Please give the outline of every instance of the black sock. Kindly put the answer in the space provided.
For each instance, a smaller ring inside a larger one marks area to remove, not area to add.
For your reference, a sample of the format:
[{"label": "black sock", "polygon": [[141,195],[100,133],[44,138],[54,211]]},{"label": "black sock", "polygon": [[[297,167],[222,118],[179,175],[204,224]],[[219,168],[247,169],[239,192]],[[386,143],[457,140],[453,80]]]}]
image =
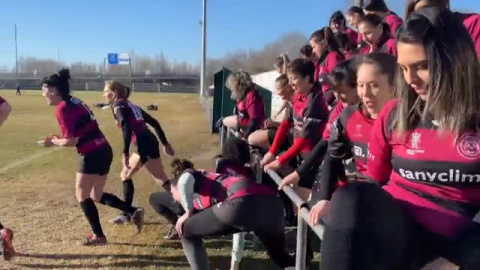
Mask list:
[{"label": "black sock", "polygon": [[116,208],[125,212],[131,215],[138,209],[136,208],[135,208],[130,205],[129,205],[114,195],[109,193],[103,193],[100,203],[107,205],[111,207]]},{"label": "black sock", "polygon": [[[123,182],[123,194],[125,202],[126,203],[130,206],[132,206],[133,199],[134,193],[134,185],[132,180],[131,178],[124,181]],[[124,212],[123,215],[128,215],[128,213]]]},{"label": "black sock", "polygon": [[88,198],[80,203],[80,205],[91,227],[94,234],[99,237],[105,237],[100,222],[100,220],[97,208],[96,208],[95,204],[91,198]]}]

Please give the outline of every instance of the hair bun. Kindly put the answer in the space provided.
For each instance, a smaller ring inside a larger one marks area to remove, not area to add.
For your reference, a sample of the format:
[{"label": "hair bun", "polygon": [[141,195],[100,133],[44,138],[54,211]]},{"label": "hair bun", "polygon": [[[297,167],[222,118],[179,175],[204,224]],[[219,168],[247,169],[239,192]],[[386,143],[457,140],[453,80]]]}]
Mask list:
[{"label": "hair bun", "polygon": [[59,79],[60,78],[62,80],[69,80],[71,78],[69,69],[65,68],[64,68],[62,69],[58,72]]}]

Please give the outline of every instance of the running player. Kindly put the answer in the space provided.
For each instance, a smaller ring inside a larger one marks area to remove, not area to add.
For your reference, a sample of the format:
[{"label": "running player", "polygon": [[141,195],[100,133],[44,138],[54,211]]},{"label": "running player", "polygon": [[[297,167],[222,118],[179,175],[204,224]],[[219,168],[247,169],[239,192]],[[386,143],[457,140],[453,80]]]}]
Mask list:
[{"label": "running player", "polygon": [[374,52],[388,53],[396,56],[397,52],[396,47],[396,43],[394,38],[391,34],[389,27],[383,20],[382,18],[374,14],[370,14],[364,16],[362,20],[359,23],[359,31],[362,36],[365,43],[360,49],[359,54],[366,54]]},{"label": "running player", "polygon": [[[4,259],[7,261],[11,260],[15,254],[15,251],[12,243],[13,237],[13,231],[4,227],[0,222],[0,249],[1,255],[3,254]],[[4,99],[0,96],[0,126],[6,121],[9,116],[11,111],[11,107],[9,103]]]},{"label": "running player", "polygon": [[480,269],[480,225],[472,220],[480,208],[480,111],[477,106],[480,102],[480,64],[470,35],[454,13],[446,9],[423,8],[409,16],[398,32],[398,63],[403,73],[396,86],[396,99],[387,103],[379,115],[372,129],[368,149],[367,175],[378,184],[362,182],[353,183],[339,189],[333,194],[323,242],[321,268],[326,270],[341,269],[368,269],[416,269],[441,256],[464,269]]},{"label": "running player", "polygon": [[244,71],[237,71],[229,75],[226,84],[227,88],[231,90],[232,94],[232,99],[238,101],[235,109],[236,115],[225,117],[223,120],[223,124],[227,127],[236,130],[242,138],[247,139],[250,134],[259,129],[261,129],[266,118],[264,102],[259,92],[255,89],[255,85],[252,80],[250,75]]},{"label": "running player", "polygon": [[395,36],[398,28],[402,25],[403,21],[399,16],[389,10],[384,0],[369,0],[363,7],[364,11],[367,15],[370,14],[374,14],[380,17],[388,25],[391,32],[391,36]]},{"label": "running player", "polygon": [[313,52],[317,61],[315,64],[315,71],[313,81],[322,83],[321,87],[323,91],[324,98],[328,105],[332,104],[335,100],[331,86],[323,82],[324,78],[337,66],[337,64],[344,60],[344,55],[340,52],[340,48],[338,44],[334,34],[329,27],[325,27],[320,30],[315,31],[310,38],[310,45],[312,46]]},{"label": "running player", "polygon": [[[130,89],[116,81],[108,81],[105,86],[104,93],[104,97],[112,107],[117,124],[122,129],[123,135],[123,149],[122,160],[123,168],[121,174],[121,178],[123,185],[124,201],[131,206],[134,195],[134,185],[132,179],[135,173],[144,166],[160,186],[167,188],[168,182],[168,178],[164,170],[159,150],[159,143],[157,139],[147,126],[147,124],[153,127],[163,145],[163,149],[166,154],[170,156],[174,156],[174,150],[167,140],[165,134],[158,121],[146,112],[128,100],[130,93]],[[124,212],[110,222],[117,224],[124,224],[130,221],[131,213]],[[130,154],[130,145],[133,139],[137,147],[137,153]]]},{"label": "running player", "polygon": [[[476,13],[471,13],[467,14],[465,13],[455,12],[455,15],[462,21],[464,25],[467,29],[471,36],[475,44],[477,55],[480,56],[480,14]],[[406,6],[406,11],[405,13],[407,17],[413,12],[418,10],[423,7],[428,7],[449,8],[450,2],[449,0],[408,0]]]},{"label": "running player", "polygon": [[238,175],[208,173],[194,169],[193,164],[187,161],[178,161],[174,163],[175,177],[171,184],[172,193],[175,200],[181,203],[186,212],[177,220],[176,227],[182,238],[182,246],[191,268],[196,270],[201,269],[209,269],[208,256],[204,247],[202,237],[216,235],[229,235],[240,232],[248,232],[253,231],[259,238],[266,248],[267,252],[275,263],[282,268],[293,266],[295,262],[294,257],[285,251],[285,242],[283,212],[283,206],[275,191],[268,187],[256,183],[252,180],[253,172],[245,166],[250,160],[250,152],[248,144],[243,140],[233,137],[227,140],[222,150],[224,156],[233,157],[226,166],[231,166]]},{"label": "running player", "polygon": [[380,53],[373,53],[361,57],[357,60],[358,67],[357,76],[357,91],[358,95],[361,99],[361,103],[345,108],[336,120],[333,126],[328,143],[328,150],[327,155],[321,168],[320,187],[312,193],[312,203],[317,203],[311,210],[311,220],[315,225],[323,215],[327,207],[332,195],[340,180],[345,183],[345,175],[342,160],[353,157],[356,167],[356,173],[355,178],[359,180],[365,180],[366,167],[368,154],[367,147],[373,125],[379,113],[384,106],[393,96],[393,92],[397,67],[396,60],[392,55]]},{"label": "running player", "polygon": [[63,136],[51,135],[41,139],[38,143],[45,147],[57,146],[62,147],[76,147],[79,157],[79,166],[76,176],[76,197],[92,229],[93,233],[86,238],[82,245],[104,245],[107,241],[102,229],[98,212],[94,201],[122,210],[132,215],[132,219],[137,227],[137,233],[141,231],[143,224],[143,209],[132,207],[112,194],[104,192],[104,187],[113,157],[111,147],[103,134],[100,130],[94,115],[85,103],[70,94],[69,82],[70,76],[68,69],[62,69],[58,73],[45,78],[42,82],[43,96],[50,106],[56,106],[56,115]]}]

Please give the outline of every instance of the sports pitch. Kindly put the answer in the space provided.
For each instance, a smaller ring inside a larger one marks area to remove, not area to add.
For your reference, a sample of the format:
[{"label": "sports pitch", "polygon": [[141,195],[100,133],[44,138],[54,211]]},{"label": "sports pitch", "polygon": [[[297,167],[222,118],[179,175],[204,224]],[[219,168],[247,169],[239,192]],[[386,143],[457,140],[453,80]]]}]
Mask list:
[{"label": "sports pitch", "polygon": [[[0,261],[0,269],[189,269],[179,241],[166,241],[162,239],[170,227],[166,222],[155,213],[148,203],[150,193],[161,190],[147,173],[143,170],[134,177],[136,191],[134,203],[146,209],[146,224],[141,234],[135,235],[133,225],[116,226],[107,222],[119,213],[114,209],[97,204],[109,245],[101,247],[83,247],[76,243],[89,234],[89,227],[74,196],[74,176],[77,164],[77,157],[74,148],[42,148],[35,142],[42,136],[60,133],[55,116],[55,108],[48,106],[39,91],[25,91],[22,96],[15,96],[13,91],[1,90],[0,95],[12,105],[13,111],[6,123],[0,128],[0,221],[15,231],[14,244],[19,255],[11,262]],[[132,94],[131,100],[144,108],[150,104],[158,105],[158,111],[149,112],[159,120],[178,157],[192,159],[198,168],[213,168],[213,158],[219,151],[218,138],[209,132],[205,113],[199,103],[198,95],[192,94],[137,93]],[[114,158],[106,190],[121,196],[120,163],[122,145],[121,132],[115,125],[111,111],[92,107],[93,103],[103,102],[102,92],[77,91],[73,94],[82,99],[90,106],[114,150]],[[206,241],[212,269],[228,269],[230,265],[231,238],[218,238]],[[276,269],[263,252],[255,252],[249,249],[241,269]],[[171,159],[163,155],[163,163],[168,168]]]}]

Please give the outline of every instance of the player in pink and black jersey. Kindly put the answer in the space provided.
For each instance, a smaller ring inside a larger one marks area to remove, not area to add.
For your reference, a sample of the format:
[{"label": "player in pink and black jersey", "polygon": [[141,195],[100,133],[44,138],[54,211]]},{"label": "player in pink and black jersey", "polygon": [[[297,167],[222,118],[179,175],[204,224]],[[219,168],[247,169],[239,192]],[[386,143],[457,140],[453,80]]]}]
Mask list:
[{"label": "player in pink and black jersey", "polygon": [[314,32],[310,37],[310,41],[316,61],[314,63],[315,69],[313,81],[321,84],[321,88],[324,98],[328,105],[330,105],[335,102],[335,98],[331,89],[331,85],[325,82],[324,80],[333,69],[341,62],[346,59],[345,58],[341,51],[338,43],[332,30],[328,26]]},{"label": "player in pink and black jersey", "polygon": [[[359,99],[356,90],[356,70],[354,61],[349,60],[341,63],[335,68],[327,78],[328,81],[331,86],[338,101],[333,110],[330,112],[329,119],[321,138],[308,156],[303,161],[297,169],[283,179],[279,189],[288,184],[298,184],[301,177],[309,177],[308,173],[312,167],[319,164],[323,158],[327,150],[328,143],[331,133],[332,126],[338,117],[345,108],[351,105],[358,103]],[[318,177],[318,175],[314,176],[312,177]]]},{"label": "player in pink and black jersey", "polygon": [[[4,227],[0,222],[0,255],[2,255],[6,261],[11,260],[14,255],[15,255],[15,251],[12,243],[13,237],[13,232],[11,229]],[[9,103],[4,99],[0,96],[0,126],[6,121],[9,116],[11,111],[11,107]]]},{"label": "player in pink and black jersey", "polygon": [[363,17],[359,23],[359,31],[365,41],[361,48],[359,48],[359,54],[363,55],[375,52],[388,53],[396,56],[397,52],[395,39],[390,30],[388,25],[382,19],[382,18],[374,14],[368,14]]},{"label": "player in pink and black jersey", "polygon": [[[290,84],[295,92],[292,102],[292,106],[288,108],[284,118],[277,132],[274,140],[268,152],[263,158],[262,163],[266,169],[278,170],[279,169],[293,159],[299,157],[306,157],[312,150],[319,141],[327,123],[328,117],[328,109],[322,95],[319,83],[314,81],[314,66],[312,62],[302,59],[296,59],[289,64],[287,71]],[[312,167],[307,177],[300,179],[298,185],[307,193],[312,187],[317,168]],[[275,158],[280,148],[290,131],[293,131],[293,144],[286,152],[282,154],[275,161]]]},{"label": "player in pink and black jersey", "polygon": [[372,128],[368,149],[367,174],[374,183],[357,182],[338,189],[332,197],[322,249],[321,269],[383,269],[418,269],[438,257],[443,257],[464,269],[480,269],[480,225],[472,220],[480,209],[480,109],[480,66],[474,45],[467,30],[452,12],[446,9],[424,8],[412,14],[398,32],[398,63],[403,73],[396,87],[396,99],[386,104]]},{"label": "player in pink and black jersey", "polygon": [[[129,88],[116,81],[108,81],[105,86],[104,93],[104,97],[112,106],[117,125],[122,129],[123,137],[123,151],[122,155],[123,167],[121,174],[121,178],[123,185],[124,200],[131,206],[134,194],[134,185],[132,179],[135,173],[144,166],[154,178],[157,183],[168,190],[168,178],[166,174],[160,157],[159,144],[158,140],[152,132],[148,129],[147,124],[153,127],[157,135],[164,147],[164,152],[170,156],[174,156],[174,151],[166,138],[165,134],[158,121],[146,112],[128,100],[130,93]],[[127,212],[126,211],[111,221],[116,224],[123,224],[129,222],[131,215]],[[130,145],[133,140],[137,147],[137,152],[130,155]]]},{"label": "player in pink and black jersey", "polygon": [[311,203],[316,203],[311,212],[311,216],[312,222],[317,223],[328,205],[333,193],[337,186],[346,185],[345,170],[342,161],[344,159],[353,158],[356,168],[356,179],[361,180],[366,178],[368,150],[368,145],[373,125],[379,113],[388,101],[392,99],[396,74],[397,70],[396,59],[392,55],[380,53],[374,53],[363,56],[358,59],[357,84],[357,92],[361,102],[344,109],[333,125],[329,141],[327,154],[321,167],[320,184],[312,193]]},{"label": "player in pink and black jersey", "polygon": [[93,113],[84,102],[75,97],[71,96],[69,84],[70,74],[68,69],[62,69],[58,73],[45,78],[42,82],[43,95],[50,106],[56,106],[56,115],[62,135],[51,135],[41,139],[38,143],[45,147],[57,146],[62,147],[76,147],[79,157],[79,165],[76,176],[76,197],[92,229],[92,234],[85,239],[82,245],[105,245],[107,241],[102,229],[98,212],[94,201],[122,210],[132,215],[132,219],[137,227],[137,232],[140,232],[143,226],[143,209],[132,207],[112,194],[104,192],[104,187],[113,157],[112,150],[109,143],[100,129]]},{"label": "player in pink and black jersey", "polygon": [[227,79],[226,85],[232,92],[231,98],[236,101],[235,114],[237,114],[223,118],[223,124],[227,127],[236,130],[240,137],[247,139],[250,134],[263,127],[266,116],[263,98],[256,89],[251,77],[247,72],[241,70],[231,73]]}]

